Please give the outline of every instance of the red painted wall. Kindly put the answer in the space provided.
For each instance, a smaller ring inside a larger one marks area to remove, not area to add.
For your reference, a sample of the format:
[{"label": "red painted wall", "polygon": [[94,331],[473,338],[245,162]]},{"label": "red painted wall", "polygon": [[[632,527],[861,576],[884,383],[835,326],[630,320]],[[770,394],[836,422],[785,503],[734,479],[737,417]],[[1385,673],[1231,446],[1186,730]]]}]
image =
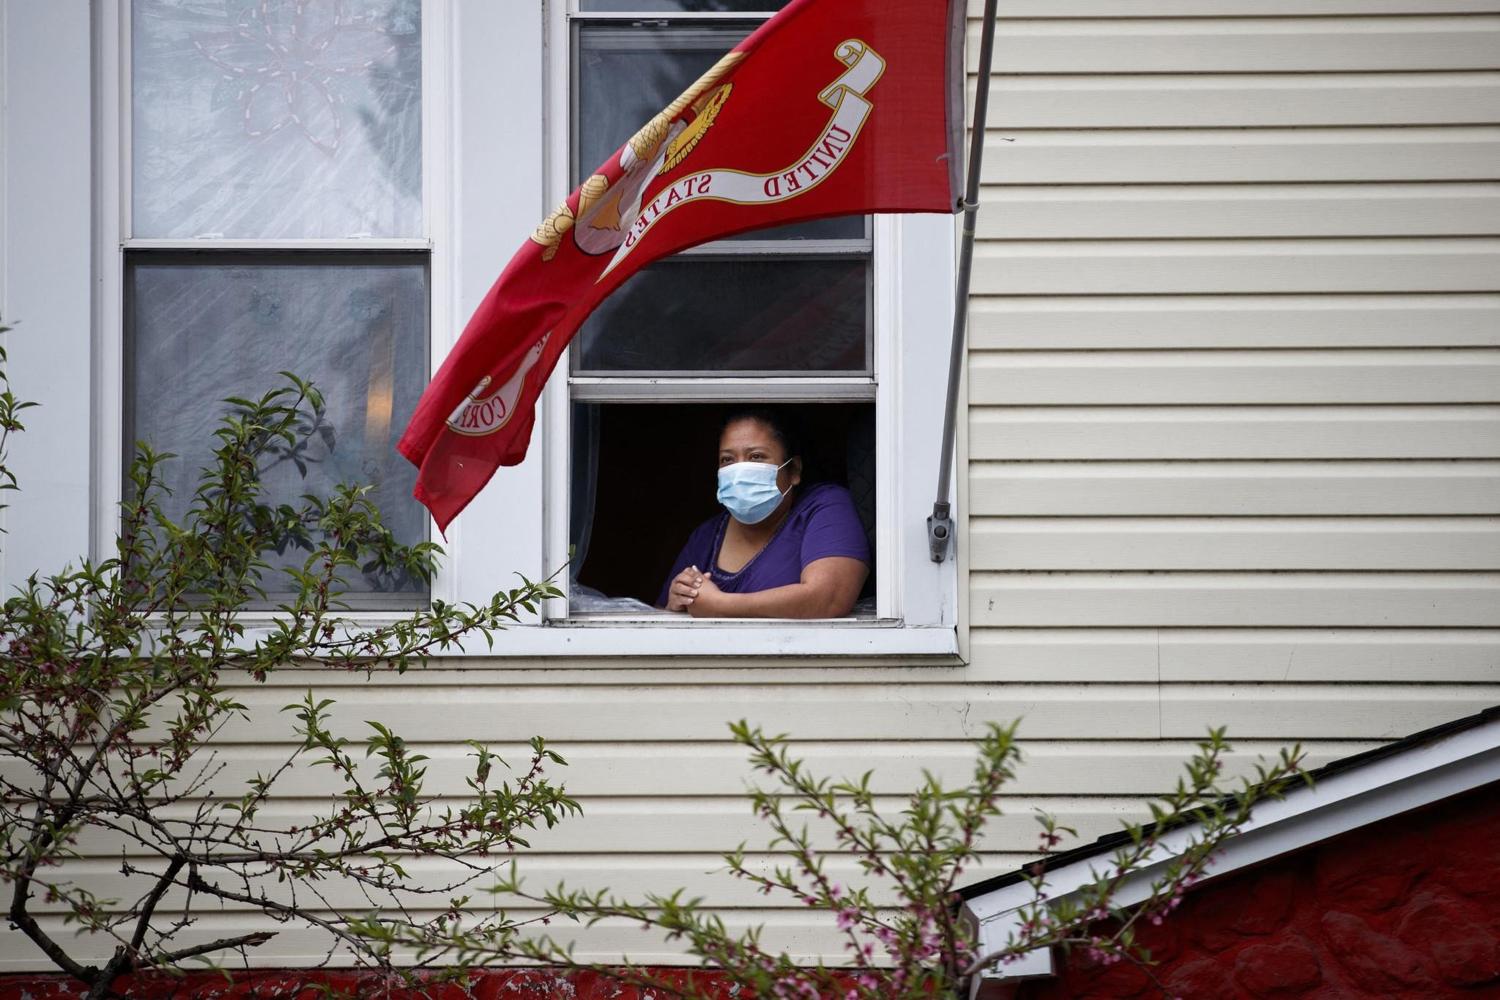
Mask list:
[{"label": "red painted wall", "polygon": [[[1500,780],[1481,789],[1351,832],[1231,876],[1207,882],[1190,892],[1180,910],[1159,927],[1147,927],[1140,935],[1159,962],[1151,971],[1171,995],[1196,1000],[1291,1000],[1395,1000],[1399,998],[1500,997],[1500,784]],[[1124,963],[1101,967],[1071,955],[1056,979],[1028,982],[1017,993],[1017,1000],[1079,1000],[1162,996],[1148,974]]]},{"label": "red painted wall", "polygon": [[[160,977],[143,977],[122,990],[127,996],[144,1000],[328,1000],[326,995],[309,984],[325,985],[362,1000],[417,1000],[421,993],[384,987],[375,977],[335,971],[304,973],[282,971],[236,975],[232,986],[218,975],[195,974],[180,982]],[[435,987],[428,991],[433,1000],[640,1000],[661,995],[621,986],[608,978],[589,973],[558,974],[531,970],[493,970],[475,972],[473,985],[468,991],[455,987]],[[55,976],[0,976],[0,1000],[77,1000],[86,993],[80,983]],[[726,1000],[741,996],[725,985],[719,991]],[[699,973],[699,985],[714,985],[715,978]]]}]

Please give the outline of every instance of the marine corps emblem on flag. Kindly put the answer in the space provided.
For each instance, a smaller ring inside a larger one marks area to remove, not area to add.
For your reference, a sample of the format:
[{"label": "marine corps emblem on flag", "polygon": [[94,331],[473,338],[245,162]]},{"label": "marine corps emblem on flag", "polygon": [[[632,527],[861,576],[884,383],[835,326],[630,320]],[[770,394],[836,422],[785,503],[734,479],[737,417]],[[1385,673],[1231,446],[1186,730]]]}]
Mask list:
[{"label": "marine corps emblem on flag", "polygon": [[531,239],[544,247],[543,261],[552,261],[564,236],[571,231],[580,250],[591,255],[608,254],[620,246],[641,212],[641,195],[651,179],[678,167],[691,153],[713,125],[733,90],[732,83],[713,88],[744,56],[732,51],[636,133],[618,155],[624,176],[612,186],[606,173],[594,173],[579,189],[577,214],[565,200],[537,229]]},{"label": "marine corps emblem on flag", "polygon": [[898,212],[952,213],[959,206],[966,10],[965,0],[794,0],[713,65],[594,171],[525,241],[478,308],[421,400],[398,448],[421,469],[415,493],[444,528],[502,465],[517,465],[525,457],[543,385],[585,320],[627,279],[655,260],[704,243],[759,229],[841,215]]},{"label": "marine corps emblem on flag", "polygon": [[550,335],[545,335],[527,354],[525,360],[514,376],[494,392],[487,392],[493,380],[490,376],[484,377],[476,388],[450,416],[446,425],[454,432],[466,436],[477,437],[495,433],[504,428],[513,417],[526,377],[539,361]]},{"label": "marine corps emblem on flag", "polygon": [[886,62],[862,41],[846,40],[837,47],[834,54],[847,69],[818,95],[818,100],[833,109],[833,114],[819,136],[797,160],[785,168],[762,174],[732,169],[715,169],[694,173],[674,183],[631,214],[635,217],[616,254],[600,275],[600,281],[624,261],[665,215],[687,204],[706,201],[727,202],[742,205],[758,205],[784,201],[806,194],[837,170],[855,144],[874,106],[864,97],[884,73]]}]

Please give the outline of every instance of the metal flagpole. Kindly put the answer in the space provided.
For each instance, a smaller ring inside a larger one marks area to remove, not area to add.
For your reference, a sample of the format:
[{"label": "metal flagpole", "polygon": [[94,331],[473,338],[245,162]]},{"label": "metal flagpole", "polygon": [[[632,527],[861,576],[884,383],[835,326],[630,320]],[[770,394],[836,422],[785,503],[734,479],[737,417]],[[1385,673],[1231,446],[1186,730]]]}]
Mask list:
[{"label": "metal flagpole", "polygon": [[998,0],[986,0],[979,56],[979,67],[965,197],[962,205],[964,216],[952,336],[949,377],[936,497],[932,514],[927,520],[931,558],[939,564],[945,560],[953,535],[949,489],[952,470],[959,388],[965,351],[965,339],[982,163]]}]

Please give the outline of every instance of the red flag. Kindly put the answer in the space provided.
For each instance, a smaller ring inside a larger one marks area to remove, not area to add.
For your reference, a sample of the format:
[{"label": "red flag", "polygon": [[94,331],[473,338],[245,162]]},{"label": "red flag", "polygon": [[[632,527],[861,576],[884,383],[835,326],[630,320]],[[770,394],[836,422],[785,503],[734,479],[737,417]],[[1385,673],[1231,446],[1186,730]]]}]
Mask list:
[{"label": "red flag", "polygon": [[419,403],[398,450],[420,468],[415,493],[443,530],[502,465],[519,465],[526,453],[541,389],[577,330],[604,298],[644,265],[689,247],[753,229],[838,215],[898,212],[955,212],[960,198],[965,0],[794,0],[722,59],[588,178],[530,237],[494,284]]}]

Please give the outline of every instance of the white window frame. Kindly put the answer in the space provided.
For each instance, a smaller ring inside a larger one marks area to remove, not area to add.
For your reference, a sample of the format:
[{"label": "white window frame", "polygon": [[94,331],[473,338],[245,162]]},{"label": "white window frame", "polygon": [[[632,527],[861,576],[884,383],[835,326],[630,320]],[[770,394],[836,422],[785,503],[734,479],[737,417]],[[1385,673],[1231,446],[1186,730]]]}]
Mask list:
[{"label": "white window frame", "polygon": [[[935,483],[947,374],[946,335],[951,325],[955,271],[956,221],[945,215],[884,215],[873,219],[873,332],[877,446],[876,621],[762,622],[694,620],[682,615],[570,618],[565,600],[551,601],[543,611],[548,627],[568,634],[570,648],[599,653],[612,651],[640,655],[957,655],[957,569],[953,557],[939,565],[930,560],[925,525]],[[568,561],[571,464],[569,368],[565,358],[549,382],[541,403],[546,497],[545,573],[561,574]],[[580,14],[578,0],[550,5],[547,21],[548,205],[570,192],[572,18],[585,15],[590,21],[645,19],[640,14]],[[757,14],[694,14],[693,20],[742,20]],[[722,378],[705,381],[732,384],[746,380]]]},{"label": "white window frame", "polygon": [[[959,570],[954,555],[940,565],[929,558],[925,524],[931,505],[942,427],[957,228],[947,215],[876,216],[873,229],[877,412],[877,621],[695,621],[681,615],[637,621],[568,620],[565,602],[551,602],[536,616],[456,655],[591,658],[602,667],[619,656],[832,657],[862,662],[889,657],[952,663],[960,650]],[[302,241],[293,245],[310,249],[422,249],[430,252],[431,316],[429,352],[434,373],[520,241],[567,191],[569,17],[577,0],[533,4],[467,0],[423,0],[423,235],[417,240]],[[127,0],[98,0],[94,7],[96,219],[91,468],[93,484],[92,555],[97,558],[113,553],[123,470],[123,291],[125,250],[136,248],[202,248],[196,241],[124,241],[128,220],[129,29]],[[434,600],[480,602],[518,583],[517,573],[537,581],[559,574],[566,561],[569,513],[568,366],[563,363],[543,392],[536,439],[524,464],[501,470],[448,530],[441,567],[431,586]],[[395,618],[392,612],[365,612],[352,617],[371,623]],[[215,246],[260,248],[259,241],[217,241]]]}]

